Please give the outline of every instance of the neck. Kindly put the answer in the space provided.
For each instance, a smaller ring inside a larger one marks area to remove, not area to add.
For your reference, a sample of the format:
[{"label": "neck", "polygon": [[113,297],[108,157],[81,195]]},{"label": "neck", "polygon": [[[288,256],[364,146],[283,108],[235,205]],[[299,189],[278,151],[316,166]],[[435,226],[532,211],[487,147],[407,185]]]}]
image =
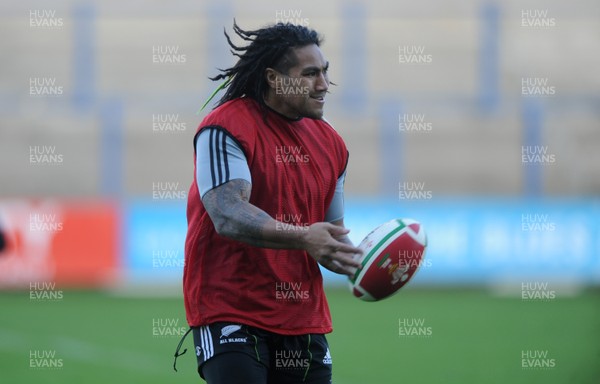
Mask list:
[{"label": "neck", "polygon": [[290,119],[295,120],[301,117],[297,114],[292,113],[289,109],[284,106],[286,105],[282,103],[279,98],[275,97],[271,91],[268,91],[263,100],[268,107],[280,114]]}]

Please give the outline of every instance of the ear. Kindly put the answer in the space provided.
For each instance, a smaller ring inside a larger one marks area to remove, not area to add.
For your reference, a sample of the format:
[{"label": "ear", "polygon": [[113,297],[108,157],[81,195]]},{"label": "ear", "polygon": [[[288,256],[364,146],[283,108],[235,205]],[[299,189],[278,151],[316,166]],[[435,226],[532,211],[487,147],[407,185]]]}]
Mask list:
[{"label": "ear", "polygon": [[271,89],[276,89],[277,85],[277,80],[279,76],[279,73],[275,70],[271,68],[266,68],[265,71],[265,78],[268,84]]}]

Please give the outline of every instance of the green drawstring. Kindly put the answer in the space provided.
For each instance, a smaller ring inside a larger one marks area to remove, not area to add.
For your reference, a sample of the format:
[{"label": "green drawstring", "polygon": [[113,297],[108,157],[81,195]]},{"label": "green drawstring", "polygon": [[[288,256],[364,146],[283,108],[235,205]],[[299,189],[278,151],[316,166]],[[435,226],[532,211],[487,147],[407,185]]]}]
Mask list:
[{"label": "green drawstring", "polygon": [[261,361],[259,352],[258,351],[258,340],[257,336],[249,332],[251,331],[247,328],[246,331],[254,340],[254,347],[256,355],[257,361]]},{"label": "green drawstring", "polygon": [[303,378],[303,382],[305,381],[307,377],[309,372],[310,366],[312,359],[312,354],[310,350],[311,339],[311,335],[309,334],[308,333],[308,338],[307,351],[309,355],[309,363],[307,367]]}]

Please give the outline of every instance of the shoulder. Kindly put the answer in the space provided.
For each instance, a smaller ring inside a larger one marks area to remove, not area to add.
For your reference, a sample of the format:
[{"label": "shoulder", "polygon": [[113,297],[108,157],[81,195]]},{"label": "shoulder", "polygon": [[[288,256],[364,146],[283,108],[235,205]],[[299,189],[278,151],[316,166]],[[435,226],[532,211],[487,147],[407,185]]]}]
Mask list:
[{"label": "shoulder", "polygon": [[319,120],[313,118],[312,121],[318,128],[318,129],[328,140],[333,141],[337,144],[343,146],[345,149],[345,144],[343,139],[341,136],[333,126],[327,119],[323,118]]},{"label": "shoulder", "polygon": [[251,114],[254,114],[257,109],[257,102],[251,99],[243,97],[231,100],[219,106],[213,110],[204,118],[203,122],[210,122],[222,120],[230,120],[234,121],[240,117]]},{"label": "shoulder", "polygon": [[252,153],[252,149],[254,145],[256,126],[256,116],[257,104],[254,100],[247,98],[239,98],[227,102],[219,106],[209,113],[201,122],[197,130],[196,137],[203,131],[211,128],[226,132],[231,137],[241,146],[245,153]]},{"label": "shoulder", "polygon": [[330,128],[336,130],[332,127],[334,126],[324,117],[322,117],[320,121],[326,125],[330,127]]},{"label": "shoulder", "polygon": [[328,153],[336,159],[339,166],[338,174],[341,175],[346,166],[348,159],[348,149],[343,139],[330,122],[324,118],[319,120],[313,119],[312,121],[317,128],[315,131],[319,132],[318,140],[326,145],[328,149]]},{"label": "shoulder", "polygon": [[328,132],[332,134],[337,137],[340,137],[336,130],[330,121],[324,117],[320,119],[312,119],[313,122],[320,127],[322,131]]},{"label": "shoulder", "polygon": [[255,121],[255,117],[258,109],[257,103],[253,100],[248,98],[238,98],[227,102],[217,107],[204,117],[198,128],[198,132],[209,127],[219,127],[225,129],[234,135],[247,133],[252,130],[252,126],[251,122]]}]

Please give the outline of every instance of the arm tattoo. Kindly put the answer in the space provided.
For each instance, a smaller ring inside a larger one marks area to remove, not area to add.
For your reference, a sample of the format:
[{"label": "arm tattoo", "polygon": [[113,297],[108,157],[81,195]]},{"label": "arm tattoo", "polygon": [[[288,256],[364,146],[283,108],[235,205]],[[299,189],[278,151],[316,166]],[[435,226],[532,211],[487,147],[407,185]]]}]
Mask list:
[{"label": "arm tattoo", "polygon": [[256,246],[268,247],[273,244],[265,239],[264,233],[266,225],[274,219],[261,209],[249,203],[251,189],[251,185],[248,181],[240,179],[234,179],[222,185],[207,192],[204,196],[202,200],[205,207],[218,232],[228,237]]}]

